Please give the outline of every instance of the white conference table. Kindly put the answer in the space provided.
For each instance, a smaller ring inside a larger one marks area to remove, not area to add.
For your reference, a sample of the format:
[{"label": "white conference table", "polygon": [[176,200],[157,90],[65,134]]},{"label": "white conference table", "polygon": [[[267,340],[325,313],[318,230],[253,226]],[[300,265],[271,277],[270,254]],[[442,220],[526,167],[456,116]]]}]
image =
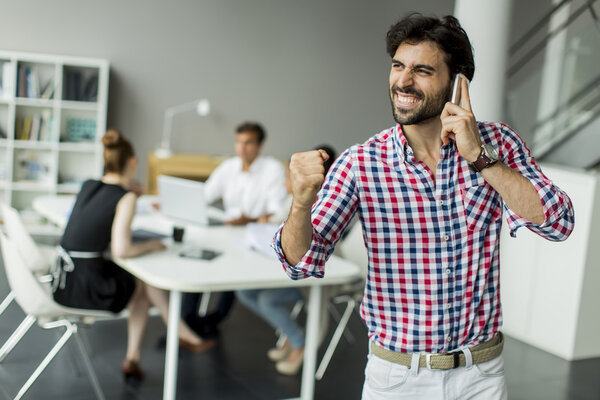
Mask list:
[{"label": "white conference table", "polygon": [[[163,399],[174,400],[176,396],[176,383],[178,363],[178,327],[182,292],[208,292],[246,289],[306,286],[310,287],[307,314],[306,339],[300,398],[304,400],[313,399],[318,341],[318,326],[323,286],[349,282],[360,277],[359,267],[334,255],[327,263],[325,278],[319,279],[312,278],[294,281],[288,277],[277,259],[248,249],[241,245],[245,231],[243,227],[220,226],[206,227],[186,225],[183,243],[174,243],[170,240],[165,241],[167,250],[127,259],[115,259],[117,263],[135,276],[151,285],[170,292]],[[33,201],[33,208],[52,222],[64,228],[74,201],[74,196],[59,196],[41,196]],[[142,228],[169,235],[172,231],[173,222],[154,210],[136,214],[132,228]],[[178,255],[183,249],[198,247],[223,252],[211,261],[183,258]],[[149,202],[142,197],[142,201]]]}]

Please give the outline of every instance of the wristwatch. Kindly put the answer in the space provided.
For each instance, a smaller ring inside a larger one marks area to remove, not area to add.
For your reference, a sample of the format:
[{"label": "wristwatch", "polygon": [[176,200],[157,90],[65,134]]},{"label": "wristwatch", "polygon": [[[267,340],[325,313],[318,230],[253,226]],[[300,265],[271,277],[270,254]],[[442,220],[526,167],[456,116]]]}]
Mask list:
[{"label": "wristwatch", "polygon": [[477,159],[473,162],[468,164],[470,169],[475,172],[479,172],[488,167],[494,164],[498,161],[499,157],[498,152],[493,146],[489,144],[481,145],[481,151]]}]

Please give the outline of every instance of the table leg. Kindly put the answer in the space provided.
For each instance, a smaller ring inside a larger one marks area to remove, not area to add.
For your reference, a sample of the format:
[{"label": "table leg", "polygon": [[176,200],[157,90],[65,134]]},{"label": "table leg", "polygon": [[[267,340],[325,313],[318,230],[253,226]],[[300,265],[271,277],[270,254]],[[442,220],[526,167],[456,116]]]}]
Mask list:
[{"label": "table leg", "polygon": [[178,361],[178,349],[179,345],[178,340],[178,333],[180,316],[181,302],[181,292],[174,290],[170,292],[169,308],[167,332],[167,340],[165,360],[165,370],[163,396],[163,400],[175,400],[176,396],[177,375]]},{"label": "table leg", "polygon": [[310,289],[307,318],[306,336],[303,368],[302,372],[301,395],[301,400],[312,400],[314,396],[315,376],[316,362],[318,346],[318,340],[319,320],[321,309],[322,285],[312,285]]}]

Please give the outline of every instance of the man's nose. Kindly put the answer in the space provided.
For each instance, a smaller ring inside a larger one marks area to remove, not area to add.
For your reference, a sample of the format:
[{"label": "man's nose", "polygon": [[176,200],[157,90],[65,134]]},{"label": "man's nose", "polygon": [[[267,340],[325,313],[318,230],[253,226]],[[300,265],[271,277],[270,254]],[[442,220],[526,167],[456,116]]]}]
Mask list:
[{"label": "man's nose", "polygon": [[396,85],[401,88],[408,87],[412,86],[414,82],[413,77],[413,72],[407,69],[406,70],[399,72],[399,74],[397,80]]}]

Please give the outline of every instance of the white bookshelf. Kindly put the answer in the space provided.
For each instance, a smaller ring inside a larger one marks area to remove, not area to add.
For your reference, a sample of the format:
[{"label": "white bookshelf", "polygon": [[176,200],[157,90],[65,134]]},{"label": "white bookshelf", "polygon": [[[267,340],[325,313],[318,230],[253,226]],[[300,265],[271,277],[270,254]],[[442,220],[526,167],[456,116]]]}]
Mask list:
[{"label": "white bookshelf", "polygon": [[0,200],[28,214],[34,198],[41,195],[77,193],[83,181],[90,178],[99,178],[102,174],[102,151],[101,138],[106,129],[109,70],[108,60],[76,57],[27,53],[0,50]]}]

